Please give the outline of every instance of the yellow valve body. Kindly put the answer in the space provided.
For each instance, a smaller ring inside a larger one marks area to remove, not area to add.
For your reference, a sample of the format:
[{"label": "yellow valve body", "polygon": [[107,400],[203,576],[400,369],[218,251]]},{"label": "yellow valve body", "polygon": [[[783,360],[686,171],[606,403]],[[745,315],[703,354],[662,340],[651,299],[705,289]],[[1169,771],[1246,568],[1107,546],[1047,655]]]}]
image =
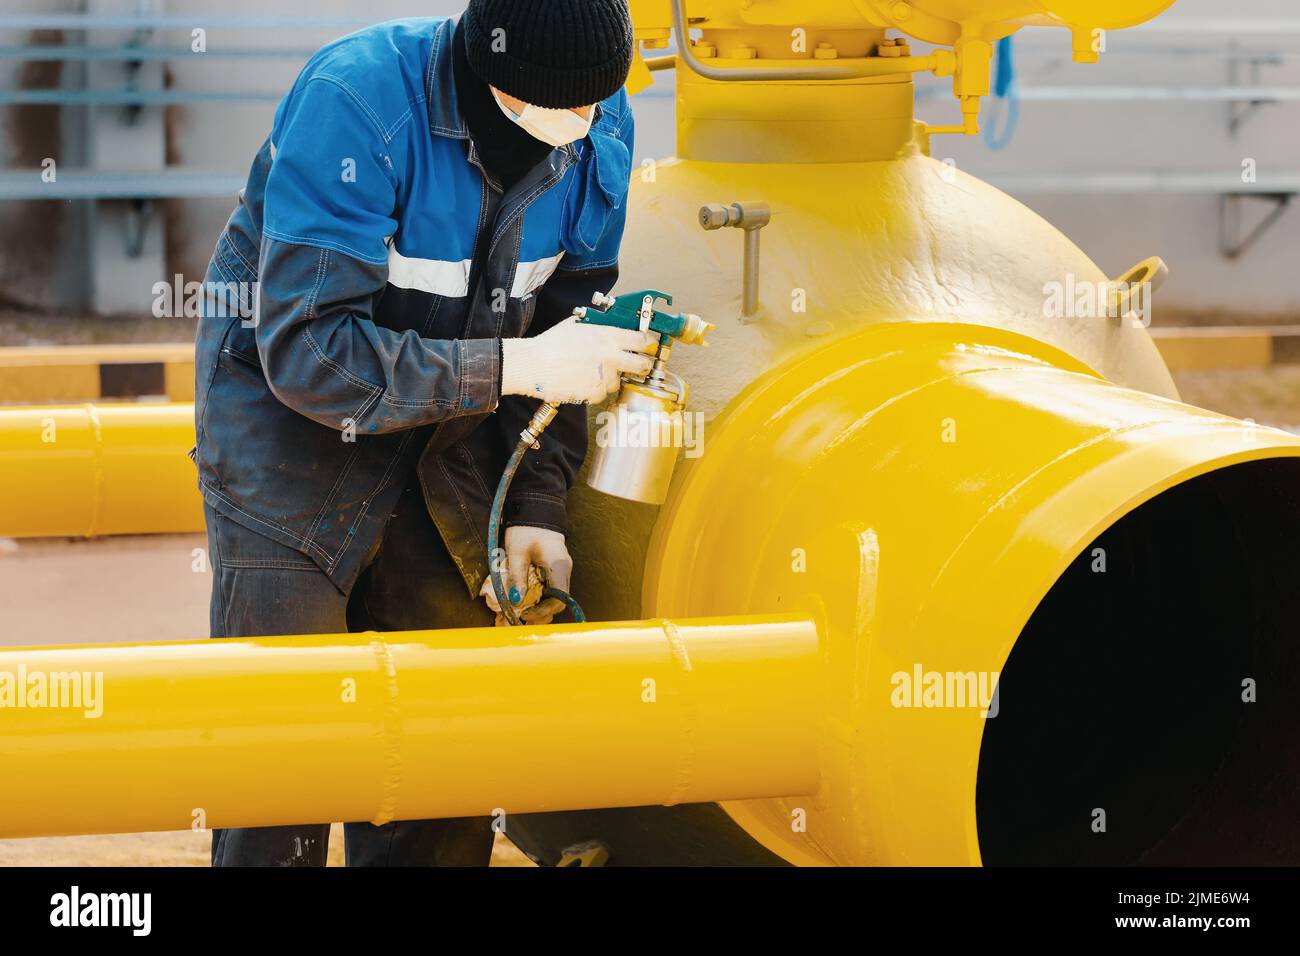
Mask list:
[{"label": "yellow valve body", "polygon": [[[952,322],[1012,330],[1061,350],[1114,383],[1174,398],[1176,389],[1146,328],[1100,315],[1045,315],[1048,285],[1065,290],[1108,288],[1109,276],[1066,237],[1030,209],[964,172],[919,153],[914,146],[900,158],[877,162],[736,163],[665,159],[649,175],[633,175],[625,250],[654,250],[654,255],[627,253],[620,271],[625,288],[647,288],[671,274],[677,302],[717,324],[708,349],[675,349],[672,368],[690,385],[686,461],[715,456],[712,422],[744,388],[797,356],[879,323]],[[628,619],[643,616],[639,571],[658,511],[595,492],[581,479],[570,494],[570,545],[577,567],[614,570],[583,586],[583,608],[594,619]],[[742,238],[735,229],[707,231],[698,225],[698,210],[707,203],[734,199],[767,201],[773,210],[772,222],[761,230],[760,313],[755,321],[742,320]]]}]

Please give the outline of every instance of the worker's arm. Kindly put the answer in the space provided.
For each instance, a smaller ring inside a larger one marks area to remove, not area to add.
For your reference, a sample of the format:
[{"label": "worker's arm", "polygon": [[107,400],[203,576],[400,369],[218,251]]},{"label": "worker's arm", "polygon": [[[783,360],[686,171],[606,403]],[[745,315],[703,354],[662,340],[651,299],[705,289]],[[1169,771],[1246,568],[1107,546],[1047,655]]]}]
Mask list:
[{"label": "worker's arm", "polygon": [[[544,528],[564,534],[566,530],[566,497],[585,458],[588,442],[587,405],[566,404],[560,406],[554,419],[539,439],[540,449],[526,452],[512,485],[503,513],[503,527],[526,525]],[[618,277],[617,265],[594,272],[557,272],[541,290],[533,319],[526,337],[532,337],[545,331],[571,315],[577,305],[590,305],[593,292],[609,292]],[[537,399],[521,396],[504,396],[494,417],[507,449],[513,449],[519,439],[520,433],[540,404]]]},{"label": "worker's arm", "polygon": [[[593,141],[601,137],[576,189],[583,200],[574,210],[569,235],[570,247],[559,267],[541,289],[527,336],[539,335],[571,315],[576,306],[591,306],[593,294],[610,292],[619,277],[618,259],[626,220],[626,199],[634,138],[633,115],[622,94],[619,133],[615,137],[593,129]],[[540,439],[541,449],[527,453],[511,486],[503,514],[503,527],[531,526],[566,533],[566,497],[585,458],[588,442],[587,409],[580,405],[564,405]],[[523,427],[539,404],[536,400],[511,396],[502,400],[495,416],[507,448],[513,449]]]},{"label": "worker's arm", "polygon": [[284,404],[322,424],[363,434],[388,432],[495,409],[500,393],[500,341],[494,339],[434,340],[377,326],[371,310],[388,277],[388,239],[398,230],[398,178],[382,132],[350,89],[329,78],[315,77],[294,92],[279,109],[272,137],[273,161],[266,188],[256,321],[256,342],[269,387]]}]

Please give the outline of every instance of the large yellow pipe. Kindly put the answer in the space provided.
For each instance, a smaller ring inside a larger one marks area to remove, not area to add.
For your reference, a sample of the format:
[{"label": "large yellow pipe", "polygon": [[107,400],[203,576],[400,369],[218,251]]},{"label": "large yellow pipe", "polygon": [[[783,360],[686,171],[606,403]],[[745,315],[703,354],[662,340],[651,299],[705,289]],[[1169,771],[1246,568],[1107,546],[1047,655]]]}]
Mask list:
[{"label": "large yellow pipe", "polygon": [[[163,830],[339,821],[373,821],[705,801],[811,792],[817,787],[820,696],[817,628],[806,617],[770,615],[755,617],[166,643],[13,648],[0,651],[0,760],[12,777],[0,791],[0,837]],[[65,696],[46,695],[40,707],[33,696],[42,684],[65,688]]]},{"label": "large yellow pipe", "polygon": [[[1219,484],[1219,507],[1235,525],[1236,550],[1207,555],[1222,583],[1239,571],[1255,582],[1254,606],[1224,582],[1216,595],[1176,590],[1139,595],[1131,616],[1105,617],[1106,597],[1078,611],[1096,621],[1087,646],[1103,660],[1152,643],[1151,622],[1170,617],[1166,602],[1200,602],[1223,621],[1250,621],[1268,606],[1289,602],[1288,583],[1273,581],[1249,545],[1294,533],[1300,513],[1287,466],[1300,459],[1300,437],[1111,384],[1063,352],[1015,333],[961,324],[901,323],[874,326],[792,360],[745,391],[709,430],[706,455],[682,463],[647,556],[643,603],[647,613],[672,616],[803,611],[822,621],[827,677],[821,787],[816,799],[745,801],[724,806],[741,826],[784,859],[801,863],[970,865],[983,860],[976,794],[985,735],[1022,718],[1025,684],[1003,696],[996,720],[988,718],[989,695],[1045,595],[1079,561],[1085,579],[1100,583],[1123,575],[1125,549],[1112,546],[1110,579],[1092,567],[1097,537],[1148,502],[1193,480],[1272,460],[1276,467],[1244,484]],[[1165,729],[1176,739],[1186,719],[1176,695],[1143,726],[1101,744],[1114,752]],[[1139,565],[1179,573],[1159,524],[1142,526]],[[1292,635],[1259,625],[1255,655]],[[922,684],[937,677],[945,688],[934,702],[918,700]],[[1059,643],[1061,655],[1079,652],[1050,628],[1034,639]],[[1075,711],[1052,716],[1061,732],[1087,719]],[[1074,794],[1084,809],[1098,806],[1095,788]],[[1240,674],[1224,676],[1230,698],[1240,693]],[[1107,805],[1110,813],[1132,819],[1138,807]],[[1184,521],[1221,520],[1209,510],[1186,514]],[[1074,701],[1080,692],[1065,678],[1057,690]],[[1286,679],[1260,663],[1260,682]],[[1027,752],[1021,772],[1032,779],[1035,755]],[[1220,639],[1250,643],[1220,626]]]},{"label": "large yellow pipe", "polygon": [[196,470],[186,454],[194,443],[193,404],[84,405],[0,409],[0,537],[83,536],[200,531],[204,526]]}]

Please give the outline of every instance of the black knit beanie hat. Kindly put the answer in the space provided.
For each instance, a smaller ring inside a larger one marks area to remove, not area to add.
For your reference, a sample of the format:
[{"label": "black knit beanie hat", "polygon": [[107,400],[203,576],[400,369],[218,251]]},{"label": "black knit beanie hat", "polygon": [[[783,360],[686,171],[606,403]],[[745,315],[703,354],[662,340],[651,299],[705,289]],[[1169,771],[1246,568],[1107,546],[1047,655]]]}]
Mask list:
[{"label": "black knit beanie hat", "polygon": [[547,108],[570,108],[594,104],[614,94],[626,81],[633,57],[633,33],[627,0],[471,0],[463,16],[469,62],[475,73],[488,84],[529,104]]}]

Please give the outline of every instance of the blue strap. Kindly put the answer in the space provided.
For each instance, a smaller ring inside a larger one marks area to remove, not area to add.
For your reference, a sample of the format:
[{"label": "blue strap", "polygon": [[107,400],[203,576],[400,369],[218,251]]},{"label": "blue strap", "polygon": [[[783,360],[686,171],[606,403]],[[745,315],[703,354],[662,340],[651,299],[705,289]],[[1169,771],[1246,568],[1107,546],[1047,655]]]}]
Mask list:
[{"label": "blue strap", "polygon": [[997,42],[993,92],[995,96],[1006,103],[1003,119],[1000,128],[991,110],[989,121],[986,125],[984,135],[986,145],[992,150],[1002,150],[1010,141],[1018,124],[1019,112],[1018,87],[1016,83],[1012,50],[1012,36],[1006,36]]}]

